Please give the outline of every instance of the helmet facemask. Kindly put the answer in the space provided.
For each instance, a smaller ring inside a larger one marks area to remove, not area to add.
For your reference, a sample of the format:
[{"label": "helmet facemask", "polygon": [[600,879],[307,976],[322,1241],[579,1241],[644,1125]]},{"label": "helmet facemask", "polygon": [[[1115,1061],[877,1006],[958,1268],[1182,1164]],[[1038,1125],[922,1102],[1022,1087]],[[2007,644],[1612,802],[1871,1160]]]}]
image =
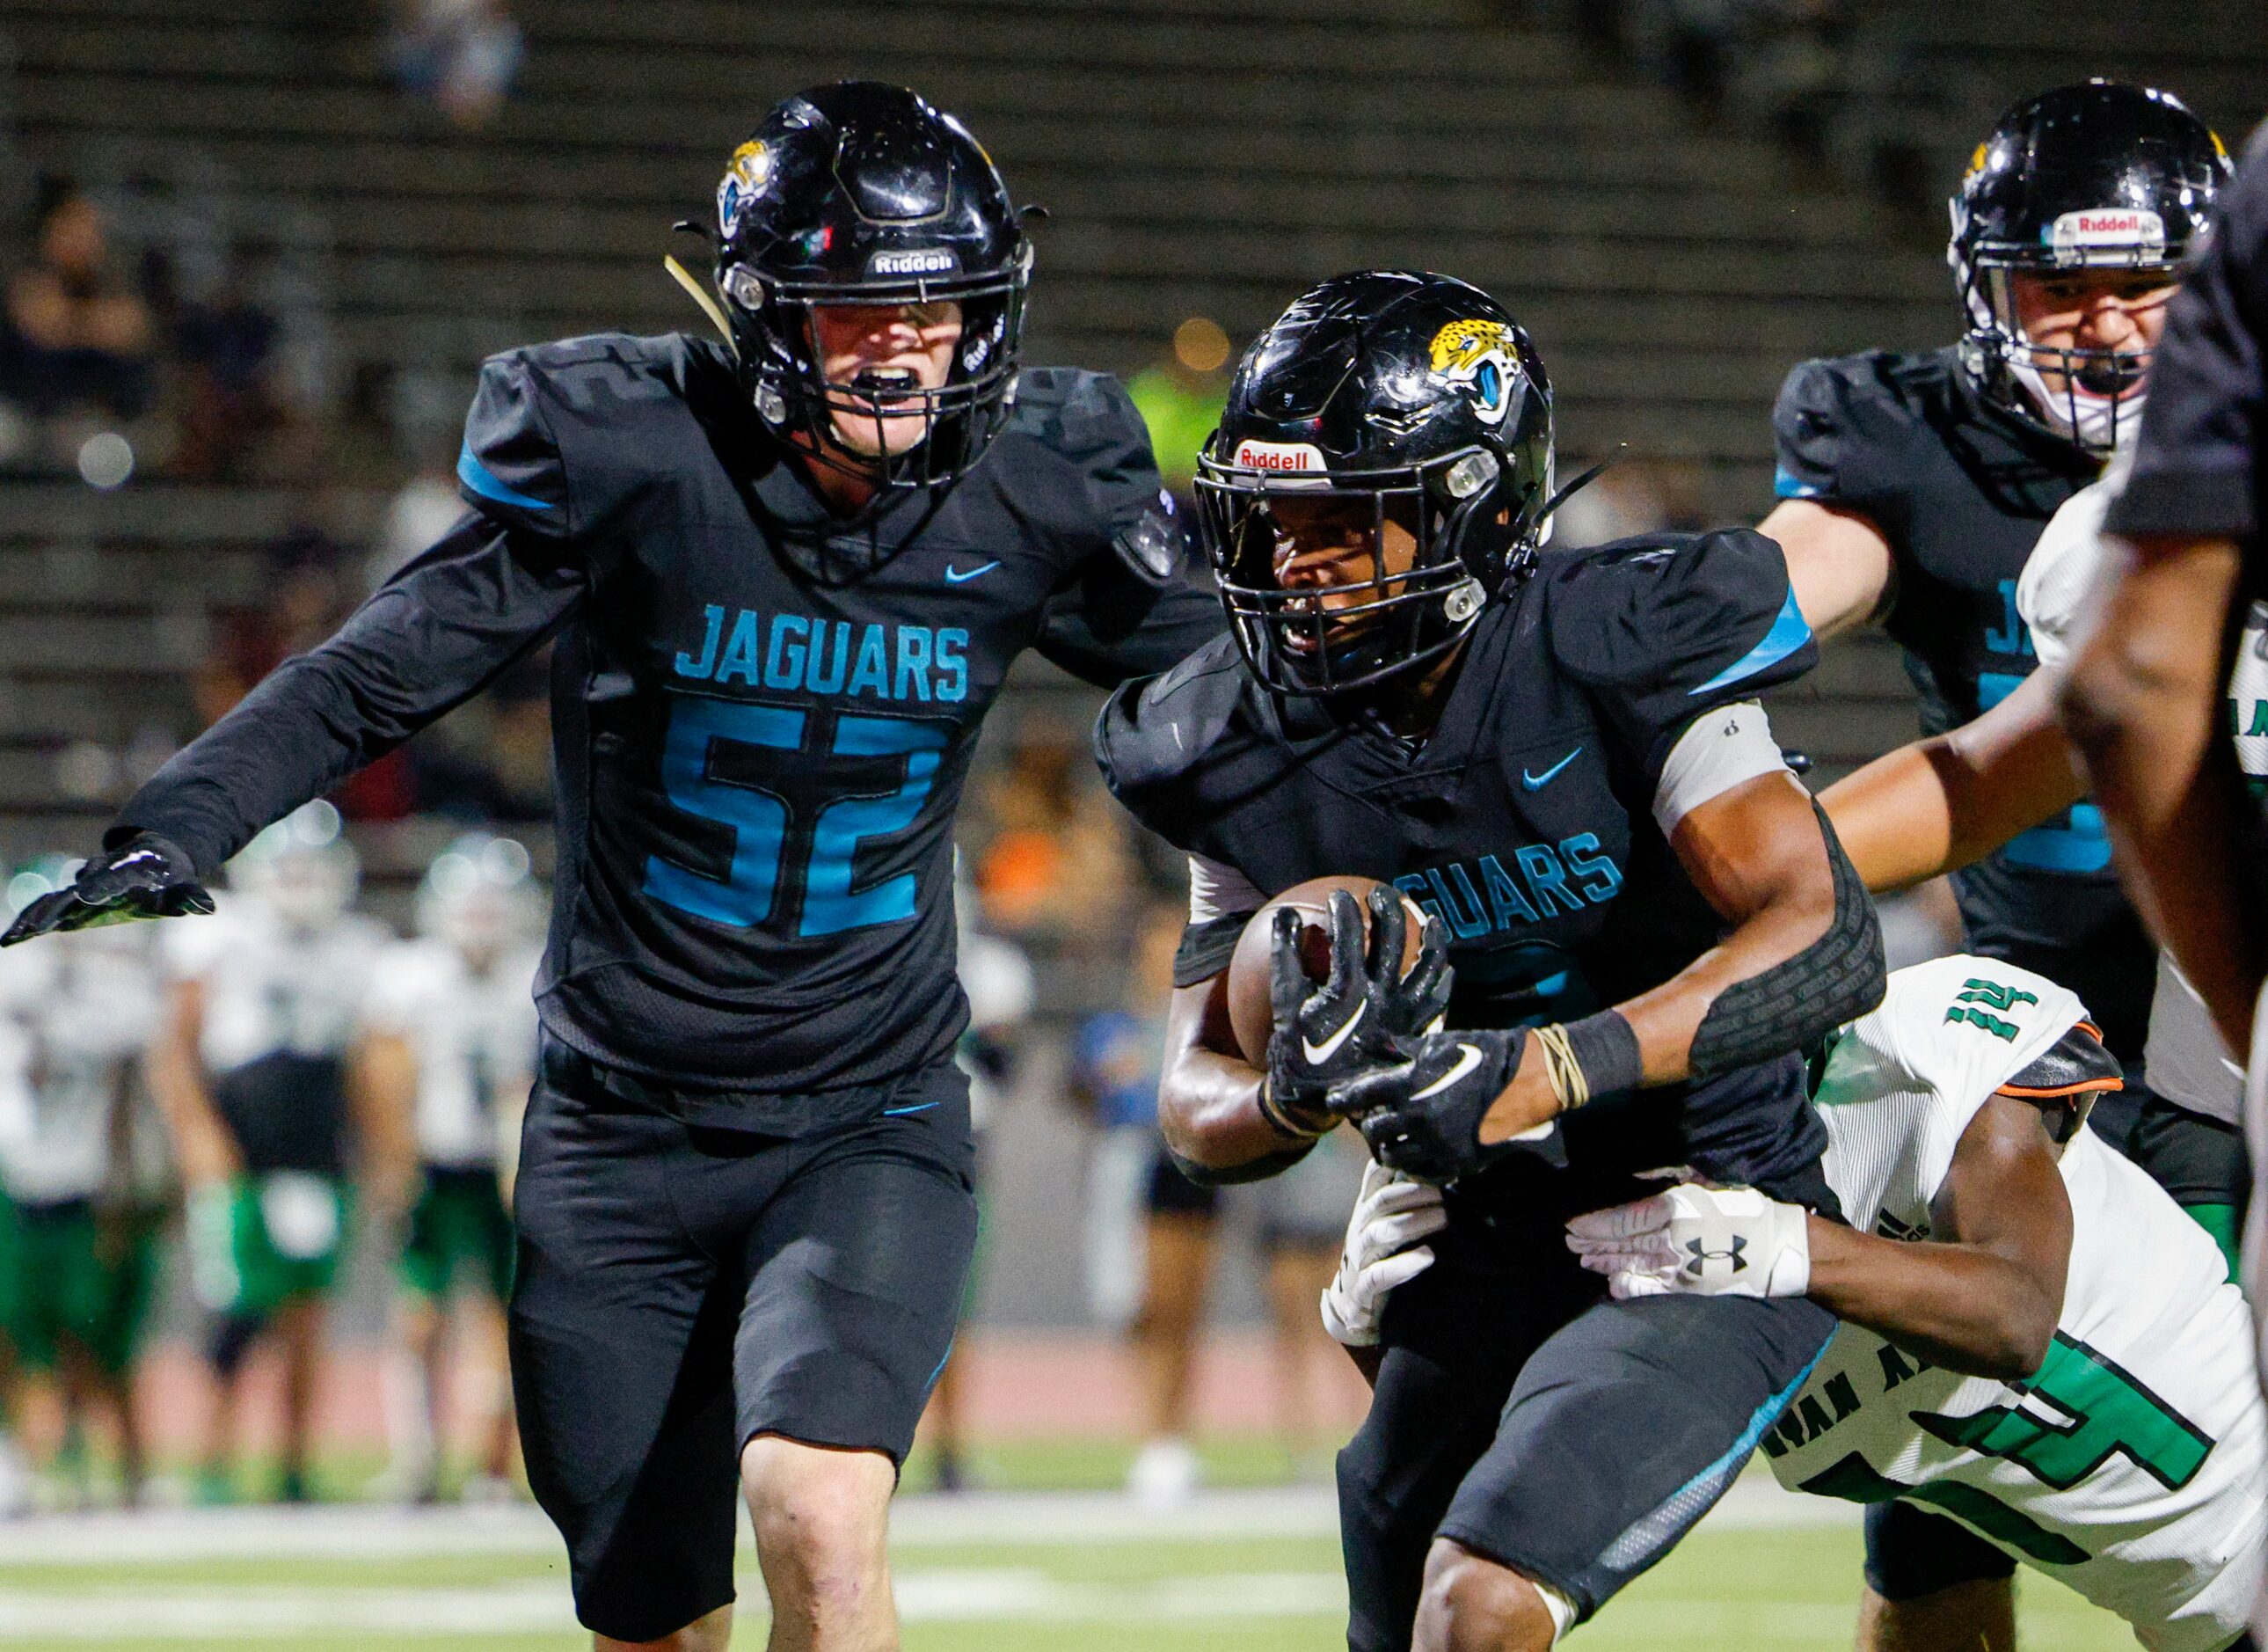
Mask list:
[{"label": "helmet facemask", "polygon": [[1970,324],[1962,343],[1962,358],[1989,399],[2022,421],[2098,456],[2108,456],[2137,425],[2154,350],[2149,348],[2092,348],[2048,344],[2031,339],[2021,319],[2014,284],[2018,274],[2066,277],[2102,271],[2134,271],[2148,290],[2173,288],[2180,276],[2160,246],[2143,243],[2123,248],[2060,249],[1984,241],[1963,252],[1956,203],[1956,229],[1951,261]]},{"label": "helmet facemask", "polygon": [[[1409,466],[1289,472],[1200,455],[1196,487],[1201,536],[1241,650],[1256,677],[1270,690],[1299,697],[1324,697],[1371,688],[1444,657],[1470,631],[1494,586],[1481,576],[1491,572],[1498,582],[1518,572],[1537,543],[1533,514],[1542,499],[1519,491],[1495,454],[1476,444]],[[1290,545],[1278,507],[1293,505],[1295,512],[1343,501],[1353,507],[1363,547],[1340,552],[1366,576],[1287,588],[1279,582],[1278,559]],[[1390,524],[1413,544],[1405,567],[1388,551]]]},{"label": "helmet facemask", "polygon": [[[810,461],[871,484],[870,513],[900,493],[942,490],[968,474],[1005,418],[1016,365],[1031,257],[1027,243],[1012,269],[972,279],[854,286],[769,281],[744,262],[727,265],[719,278],[750,396],[760,416]],[[946,303],[959,306],[961,325],[941,385],[931,387],[862,372],[850,383],[830,382],[826,376],[814,312],[821,308],[887,307]],[[856,453],[844,447],[836,421],[843,413],[873,423],[877,453]],[[884,426],[918,420],[920,436],[910,443]]]}]

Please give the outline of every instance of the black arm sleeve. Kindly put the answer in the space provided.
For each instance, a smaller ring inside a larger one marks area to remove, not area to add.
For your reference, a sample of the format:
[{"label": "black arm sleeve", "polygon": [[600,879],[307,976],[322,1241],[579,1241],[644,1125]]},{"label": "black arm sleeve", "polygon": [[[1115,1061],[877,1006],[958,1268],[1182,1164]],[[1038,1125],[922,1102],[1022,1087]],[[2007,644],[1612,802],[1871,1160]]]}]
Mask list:
[{"label": "black arm sleeve", "polygon": [[157,831],[179,844],[209,877],[260,829],[379,757],[474,694],[567,620],[585,591],[583,570],[561,543],[469,513],[436,545],[373,594],[332,638],[280,666],[220,721],[171,760],[130,799],[105,841],[113,845],[138,830]]},{"label": "black arm sleeve", "polygon": [[1886,957],[1876,910],[1822,810],[1813,805],[1828,854],[1834,896],[1833,912],[1826,932],[1804,950],[1779,964],[1725,987],[1707,1009],[1690,1045],[1690,1066],[1695,1078],[1705,1077],[1806,1048],[1843,1024],[1869,1012],[1881,1001],[1887,986]]}]

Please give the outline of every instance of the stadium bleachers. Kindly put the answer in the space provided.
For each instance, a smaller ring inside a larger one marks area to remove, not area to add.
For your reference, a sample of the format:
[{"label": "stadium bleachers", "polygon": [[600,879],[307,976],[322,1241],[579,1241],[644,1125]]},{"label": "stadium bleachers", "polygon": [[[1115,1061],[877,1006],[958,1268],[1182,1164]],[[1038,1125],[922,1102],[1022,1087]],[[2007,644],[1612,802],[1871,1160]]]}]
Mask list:
[{"label": "stadium bleachers", "polygon": [[[70,171],[157,216],[191,191],[237,235],[288,238],[313,273],[334,381],[369,359],[456,372],[509,343],[613,326],[646,331],[702,324],[659,269],[665,251],[699,263],[699,244],[668,233],[674,218],[706,215],[718,161],[764,105],[802,83],[852,72],[908,80],[968,116],[1022,197],[1048,205],[1030,353],[1130,371],[1157,357],[1178,320],[1202,312],[1241,337],[1318,275],[1369,262],[1418,263],[1466,275],[1500,293],[1531,323],[1558,386],[1565,443],[1580,455],[1614,449],[1697,465],[1712,513],[1749,520],[1767,505],[1769,398],[1792,360],[1870,343],[1918,344],[1948,331],[1951,299],[1935,248],[1759,138],[1705,129],[1667,92],[1602,70],[1561,31],[1462,0],[899,0],[888,4],[531,0],[519,9],[530,50],[519,94],[488,131],[462,133],[401,92],[387,77],[378,7],[312,8],[295,0],[0,0],[12,78],[0,92],[24,163]],[[142,727],[190,732],[183,679],[206,608],[240,598],[254,576],[247,552],[286,513],[276,497],[211,497],[138,484],[112,499],[47,488],[0,491],[0,847],[13,855],[65,834],[82,842],[99,795],[63,805],[40,778],[77,740],[115,749]],[[2136,55],[2130,6],[2074,24],[2052,5],[1911,8],[1918,36],[1980,75],[2080,72],[2098,61],[2197,80],[2200,102],[2224,112],[2244,91],[2225,42],[2268,56],[2268,30],[2233,6],[2210,70],[2198,51]],[[1793,697],[1791,734],[1831,772],[1908,731],[1904,679],[1887,649],[1846,647]],[[130,612],[94,605],[89,558],[134,571]]]}]

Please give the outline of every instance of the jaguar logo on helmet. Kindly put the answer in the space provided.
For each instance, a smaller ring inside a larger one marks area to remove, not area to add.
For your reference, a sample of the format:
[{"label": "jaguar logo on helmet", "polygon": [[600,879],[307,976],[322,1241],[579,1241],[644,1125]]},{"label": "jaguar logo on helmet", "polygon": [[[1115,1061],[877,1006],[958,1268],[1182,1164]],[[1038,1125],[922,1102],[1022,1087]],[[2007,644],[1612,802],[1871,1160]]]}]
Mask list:
[{"label": "jaguar logo on helmet", "polygon": [[770,151],[762,140],[749,140],[734,151],[718,190],[718,210],[720,232],[728,240],[735,234],[741,217],[750,202],[763,191],[770,179],[773,163]]},{"label": "jaguar logo on helmet", "polygon": [[1473,402],[1476,416],[1487,424],[1501,423],[1510,406],[1512,387],[1519,365],[1519,348],[1511,328],[1497,321],[1478,319],[1454,321],[1442,328],[1431,342],[1430,363],[1432,374],[1462,388]]}]

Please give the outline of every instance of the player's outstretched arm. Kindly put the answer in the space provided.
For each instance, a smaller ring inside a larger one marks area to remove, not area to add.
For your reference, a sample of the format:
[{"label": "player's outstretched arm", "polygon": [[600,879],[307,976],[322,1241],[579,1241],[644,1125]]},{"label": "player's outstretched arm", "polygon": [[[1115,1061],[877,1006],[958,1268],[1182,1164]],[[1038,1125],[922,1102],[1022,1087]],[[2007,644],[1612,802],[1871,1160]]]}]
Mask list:
[{"label": "player's outstretched arm", "polygon": [[1895,562],[1887,539],[1866,515],[1804,498],[1784,499],[1759,525],[1758,531],[1778,543],[1786,560],[1789,579],[1801,614],[1815,633],[1823,639],[1867,624],[1886,610],[1894,590]]},{"label": "player's outstretched arm", "polygon": [[173,758],[129,800],[76,886],[28,907],[5,940],[117,917],[151,917],[210,909],[201,885],[261,828],[394,748],[481,689],[562,623],[582,597],[582,568],[558,546],[468,513],[442,541],[370,597],[328,642],[281,665],[220,721]]},{"label": "player's outstretched arm", "polygon": [[1899,890],[1971,864],[2026,830],[2039,825],[2084,798],[2085,784],[2056,711],[2059,675],[2043,667],[1976,720],[1941,734],[1897,749],[1828,787],[1818,798],[1853,866],[1870,892]]},{"label": "player's outstretched arm", "polygon": [[2236,544],[2221,537],[2139,541],[2135,564],[2113,579],[2090,639],[2074,661],[2061,696],[2061,710],[2085,761],[2126,888],[2146,922],[2204,998],[2231,1050],[2249,1050],[2254,1006],[2268,957],[2268,935],[2248,898],[2255,887],[2240,854],[2244,784],[2230,742],[2218,735],[2242,605],[2237,600],[2242,562]]},{"label": "player's outstretched arm", "polygon": [[2045,1116],[2029,1101],[1991,1096],[1965,1128],[1930,1210],[1932,1242],[1901,1242],[1862,1233],[1748,1188],[1720,1189],[1689,1184],[1636,1203],[1580,1216],[1569,1224],[1569,1244],[1587,1268],[1607,1276],[1616,1298],[1671,1294],[1803,1296],[1946,1368],[2010,1381],[2029,1378],[2044,1360],[2061,1311],[2071,1245],[2072,1213]]},{"label": "player's outstretched arm", "polygon": [[1809,1215],[1811,1300],[1947,1368],[2014,1382],[2030,1377],[2045,1360],[2062,1308],[2072,1238],[2072,1212],[2044,1114],[2026,1101],[1994,1095],[1980,1109],[1961,1137],[1946,1180],[1930,1206],[1933,1242],[1904,1243],[1866,1234]]}]

